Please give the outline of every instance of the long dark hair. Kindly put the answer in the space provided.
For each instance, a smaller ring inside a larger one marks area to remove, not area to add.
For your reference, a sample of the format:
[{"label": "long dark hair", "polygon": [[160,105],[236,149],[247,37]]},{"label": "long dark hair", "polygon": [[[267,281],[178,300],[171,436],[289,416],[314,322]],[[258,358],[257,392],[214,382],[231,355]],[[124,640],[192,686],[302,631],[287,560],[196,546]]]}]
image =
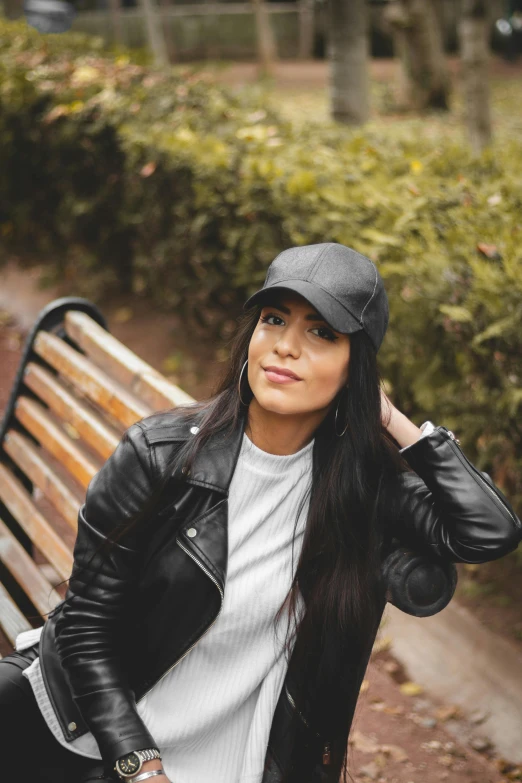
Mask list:
[{"label": "long dark hair", "polygon": [[[278,612],[275,621],[288,611],[285,653],[298,677],[294,678],[292,696],[314,720],[313,728],[330,741],[331,765],[324,767],[330,780],[337,782],[342,771],[346,782],[348,737],[353,701],[353,679],[374,639],[383,612],[380,547],[385,526],[392,524],[398,509],[398,472],[408,468],[382,423],[380,389],[382,384],[374,347],[363,330],[350,335],[349,394],[343,388],[333,401],[331,409],[314,434],[312,481],[306,525],[299,559],[290,590]],[[198,434],[183,446],[176,458],[190,469],[198,449],[216,434],[236,427],[253,395],[243,372],[240,400],[239,379],[262,308],[259,304],[241,316],[230,344],[229,362],[208,399],[186,409],[186,415],[191,416],[195,410],[204,412]],[[301,747],[295,747],[283,783],[302,783],[310,769],[306,767],[308,760]],[[301,583],[307,585],[306,611],[301,619],[298,611],[298,595]],[[339,403],[337,428],[340,433],[348,422],[346,433],[338,438],[334,425],[335,411]],[[296,524],[304,502],[304,497],[296,514]]]},{"label": "long dark hair", "polygon": [[[324,767],[329,781],[347,783],[348,736],[357,698],[353,687],[354,677],[362,680],[361,661],[371,648],[381,618],[383,603],[380,549],[385,528],[392,524],[398,512],[399,472],[409,468],[382,423],[380,389],[382,384],[375,350],[364,330],[350,335],[349,393],[343,388],[337,395],[330,410],[314,433],[312,478],[308,512],[300,555],[290,590],[278,612],[275,621],[287,610],[289,619],[284,648],[288,660],[292,653],[293,698],[313,720],[312,728],[330,742],[331,764]],[[250,340],[258,322],[262,306],[258,304],[240,316],[235,334],[229,342],[229,359],[210,396],[202,401],[176,409],[176,415],[191,417],[198,413],[199,432],[176,451],[175,464],[190,467],[198,450],[217,433],[232,432],[239,424],[253,395],[243,372],[240,400],[238,386],[242,368],[247,359]],[[302,783],[310,773],[310,758],[296,745],[282,783]],[[110,540],[117,540],[156,503],[172,471],[168,470],[144,509]],[[306,584],[306,613],[298,618],[298,592]],[[339,402],[338,431],[349,425],[341,438],[335,434],[334,415]],[[296,522],[302,508],[304,497],[296,516]]]}]

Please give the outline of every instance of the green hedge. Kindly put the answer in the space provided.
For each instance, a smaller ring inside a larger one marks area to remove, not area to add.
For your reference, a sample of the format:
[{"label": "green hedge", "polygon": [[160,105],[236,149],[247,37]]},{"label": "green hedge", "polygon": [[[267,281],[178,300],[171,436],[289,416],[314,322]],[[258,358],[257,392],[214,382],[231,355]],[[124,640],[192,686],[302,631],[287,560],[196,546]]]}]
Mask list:
[{"label": "green hedge", "polygon": [[72,289],[99,300],[109,291],[122,288],[150,296],[158,308],[175,308],[215,344],[228,337],[245,298],[262,284],[268,264],[283,247],[334,240],[355,247],[376,261],[387,286],[391,307],[390,327],[379,355],[396,404],[420,422],[427,416],[457,431],[465,449],[481,468],[490,470],[517,504],[522,506],[522,350],[522,144],[519,137],[505,137],[493,150],[474,161],[465,145],[419,121],[396,127],[377,122],[358,132],[334,124],[294,123],[278,114],[261,91],[252,87],[241,93],[215,85],[207,72],[181,67],[164,72],[133,62],[127,54],[85,53],[86,39],[76,36],[41,36],[23,24],[3,23],[0,28],[0,169],[8,175],[0,179],[0,231],[8,248],[24,247],[36,261],[47,260],[50,279],[70,280]]}]

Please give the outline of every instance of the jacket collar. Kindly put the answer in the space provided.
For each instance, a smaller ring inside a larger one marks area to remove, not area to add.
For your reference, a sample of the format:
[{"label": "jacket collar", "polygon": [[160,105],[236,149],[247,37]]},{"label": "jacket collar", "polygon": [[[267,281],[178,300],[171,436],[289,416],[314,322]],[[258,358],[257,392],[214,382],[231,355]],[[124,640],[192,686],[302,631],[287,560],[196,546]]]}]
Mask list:
[{"label": "jacket collar", "polygon": [[[186,483],[215,490],[227,497],[230,483],[238,460],[247,419],[248,408],[242,408],[235,426],[226,433],[217,433],[200,448],[194,458],[190,475],[186,479]],[[203,417],[203,412],[198,412],[196,418],[196,427]]]}]

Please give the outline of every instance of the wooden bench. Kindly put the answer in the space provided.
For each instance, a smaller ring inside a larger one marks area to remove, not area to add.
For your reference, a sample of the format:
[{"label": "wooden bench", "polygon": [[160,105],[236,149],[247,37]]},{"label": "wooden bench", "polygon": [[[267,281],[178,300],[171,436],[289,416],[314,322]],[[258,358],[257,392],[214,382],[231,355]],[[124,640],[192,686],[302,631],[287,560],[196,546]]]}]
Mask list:
[{"label": "wooden bench", "polygon": [[114,450],[126,428],[143,417],[155,411],[195,400],[169,381],[110,334],[104,318],[95,305],[83,298],[67,297],[53,301],[42,310],[26,342],[0,430],[0,627],[10,646],[19,632],[42,624],[44,615],[65,595],[66,585],[55,587],[70,576],[78,511],[90,480]]},{"label": "wooden bench", "polygon": [[[126,428],[150,413],[194,401],[192,397],[170,382],[108,332],[105,320],[96,306],[84,298],[64,297],[52,302],[42,310],[26,341],[19,368],[0,429],[0,628],[4,636],[3,643],[4,654],[12,649],[17,633],[43,624],[46,614],[65,596],[67,580],[71,572],[78,511],[90,480],[114,450]],[[456,582],[456,568],[452,565],[437,565],[414,553],[399,548],[392,553],[394,573],[392,602],[401,606],[400,569],[412,571],[412,563],[426,570],[426,595],[412,613],[423,616],[441,610],[452,597]]]}]

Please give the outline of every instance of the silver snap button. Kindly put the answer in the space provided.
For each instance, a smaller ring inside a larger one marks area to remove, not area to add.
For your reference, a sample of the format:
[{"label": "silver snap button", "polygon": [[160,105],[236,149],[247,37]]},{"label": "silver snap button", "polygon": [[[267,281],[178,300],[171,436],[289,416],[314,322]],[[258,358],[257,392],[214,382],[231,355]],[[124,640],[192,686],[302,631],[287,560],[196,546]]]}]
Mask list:
[{"label": "silver snap button", "polygon": [[193,537],[196,536],[197,532],[198,531],[194,528],[192,527],[187,530],[187,534],[189,537]]},{"label": "silver snap button", "polygon": [[72,732],[74,732],[77,728],[77,724],[73,721],[68,724],[68,729]]},{"label": "silver snap button", "polygon": [[190,470],[187,466],[183,466],[182,469],[182,473],[185,475],[190,475]]},{"label": "silver snap button", "polygon": [[197,426],[193,426],[190,428],[190,432],[193,434],[197,434],[198,433],[200,428]]}]

